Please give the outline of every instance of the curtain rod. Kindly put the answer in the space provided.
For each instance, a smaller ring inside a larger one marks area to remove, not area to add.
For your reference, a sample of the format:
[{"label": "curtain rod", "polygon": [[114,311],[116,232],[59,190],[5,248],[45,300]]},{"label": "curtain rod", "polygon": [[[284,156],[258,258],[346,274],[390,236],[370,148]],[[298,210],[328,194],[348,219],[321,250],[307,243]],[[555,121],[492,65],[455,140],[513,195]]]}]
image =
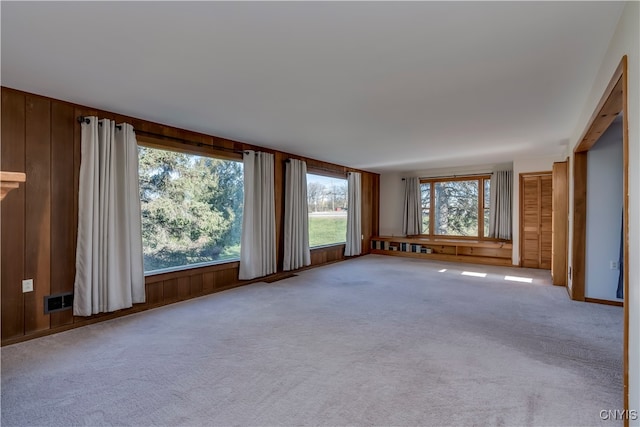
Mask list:
[{"label": "curtain rod", "polygon": [[[136,134],[138,134],[160,138],[175,141],[183,144],[195,146],[200,147],[207,147],[222,151],[232,152],[234,153],[241,154],[245,151],[226,147],[189,140],[177,137],[169,136],[161,134],[140,130],[135,130]],[[88,118],[84,116],[78,116],[78,122],[83,123],[83,122],[88,124],[90,122]],[[121,129],[120,125],[115,126],[119,129]],[[99,123],[100,125],[103,123]]]},{"label": "curtain rod", "polygon": [[[486,173],[482,173],[458,175],[433,176],[429,177],[419,177],[419,179],[435,179],[454,178],[464,178],[468,177],[470,178],[482,176],[493,175],[493,172],[488,172]],[[402,178],[403,182],[406,178]]]},{"label": "curtain rod", "polygon": [[[89,124],[90,122],[89,118],[84,116],[79,116],[77,120],[78,120],[79,123],[83,123]],[[119,125],[115,125],[115,127],[119,130],[121,130],[123,126]],[[102,126],[102,122],[98,122],[98,126]]]}]

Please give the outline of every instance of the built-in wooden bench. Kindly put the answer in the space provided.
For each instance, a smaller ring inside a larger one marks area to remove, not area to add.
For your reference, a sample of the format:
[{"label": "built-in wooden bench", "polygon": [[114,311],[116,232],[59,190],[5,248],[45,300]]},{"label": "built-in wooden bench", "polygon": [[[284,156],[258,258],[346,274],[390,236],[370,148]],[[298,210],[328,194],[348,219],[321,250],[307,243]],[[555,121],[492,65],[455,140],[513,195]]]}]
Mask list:
[{"label": "built-in wooden bench", "polygon": [[371,238],[371,252],[378,254],[459,262],[508,266],[512,266],[512,243],[500,241],[486,241],[459,239],[415,237],[408,237],[379,236]]}]

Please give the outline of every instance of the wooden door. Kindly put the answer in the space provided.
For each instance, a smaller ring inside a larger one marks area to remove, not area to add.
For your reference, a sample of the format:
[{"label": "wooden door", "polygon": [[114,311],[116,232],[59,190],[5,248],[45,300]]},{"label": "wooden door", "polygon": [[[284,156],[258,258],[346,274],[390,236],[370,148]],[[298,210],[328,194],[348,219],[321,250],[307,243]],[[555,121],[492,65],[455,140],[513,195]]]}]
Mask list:
[{"label": "wooden door", "polygon": [[552,175],[550,171],[541,173],[520,174],[520,244],[521,266],[530,268],[551,269],[552,251]]},{"label": "wooden door", "polygon": [[552,260],[552,277],[554,285],[566,286],[567,282],[568,238],[568,195],[569,191],[568,184],[569,179],[568,172],[568,161],[554,163],[552,175],[553,183],[553,211],[552,215],[553,231]]}]

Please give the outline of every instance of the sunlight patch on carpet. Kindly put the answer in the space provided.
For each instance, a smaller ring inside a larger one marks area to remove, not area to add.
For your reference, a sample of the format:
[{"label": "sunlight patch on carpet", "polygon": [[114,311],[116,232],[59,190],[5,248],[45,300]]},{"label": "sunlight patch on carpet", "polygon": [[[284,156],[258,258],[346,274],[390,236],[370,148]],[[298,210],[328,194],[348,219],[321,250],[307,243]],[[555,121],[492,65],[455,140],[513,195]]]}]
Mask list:
[{"label": "sunlight patch on carpet", "polygon": [[460,274],[467,276],[478,277],[482,277],[482,278],[486,277],[487,274],[486,273],[482,273],[469,271],[464,271]]},{"label": "sunlight patch on carpet", "polygon": [[504,277],[504,280],[518,282],[528,283],[532,283],[533,279],[531,278],[515,276],[508,276],[508,275]]}]

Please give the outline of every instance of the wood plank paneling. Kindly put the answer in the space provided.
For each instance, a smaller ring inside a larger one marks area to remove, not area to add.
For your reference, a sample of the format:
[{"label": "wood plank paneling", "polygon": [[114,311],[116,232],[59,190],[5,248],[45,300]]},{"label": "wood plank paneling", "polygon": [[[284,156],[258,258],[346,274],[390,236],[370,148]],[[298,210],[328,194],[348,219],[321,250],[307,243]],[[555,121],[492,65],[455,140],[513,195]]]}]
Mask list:
[{"label": "wood plank paneling", "polygon": [[311,251],[311,265],[319,265],[323,264],[327,262],[327,252],[325,251]]},{"label": "wood plank paneling", "polygon": [[44,297],[50,294],[51,254],[51,156],[50,133],[50,101],[40,97],[26,96],[26,116],[25,147],[26,174],[28,178],[25,184],[25,267],[24,274],[26,279],[33,279],[34,290],[24,294],[25,314],[25,335],[50,327],[49,316],[44,314]]},{"label": "wood plank paneling", "polygon": [[[284,163],[287,158],[305,160],[310,168],[331,175],[344,177],[347,171],[358,170],[253,145],[163,125],[2,87],[2,170],[27,171],[27,182],[9,194],[2,203],[2,344],[8,344],[141,311],[150,308],[263,280],[238,281],[238,261],[149,276],[145,277],[147,302],[126,310],[87,317],[73,317],[71,310],[44,315],[42,296],[72,291],[75,273],[80,155],[80,126],[76,117],[92,115],[132,124],[139,133],[150,132],[157,135],[141,138],[155,146],[228,158],[239,159],[242,155],[216,148],[210,144],[228,149],[239,150],[251,149],[273,153],[276,161],[275,174],[276,220],[278,263],[281,272],[283,253],[284,195]],[[360,171],[363,177],[363,253],[368,253],[370,237],[378,234],[379,175]],[[343,260],[344,244],[312,250],[313,266]],[[34,278],[35,292],[23,296],[20,282],[26,275]],[[166,136],[179,138],[184,142],[168,140]],[[206,145],[197,148],[198,142]]]},{"label": "wood plank paneling", "polygon": [[540,205],[540,214],[541,218],[540,229],[540,269],[551,269],[552,247],[552,176],[550,175],[540,177],[541,194]]},{"label": "wood plank paneling", "polygon": [[[52,202],[51,213],[51,294],[73,291],[75,271],[75,225],[74,202],[75,198],[73,190],[74,182],[74,108],[66,103],[52,102],[51,109],[51,198]],[[50,324],[52,328],[72,323],[73,319],[72,310],[50,313]]]},{"label": "wood plank paneling", "polygon": [[182,276],[177,279],[177,295],[179,300],[187,299],[190,295],[191,290],[190,283],[190,276]]},{"label": "wood plank paneling", "polygon": [[202,294],[203,292],[203,278],[202,274],[198,274],[190,276],[190,295],[193,296],[197,296]]},{"label": "wood plank paneling", "polygon": [[502,248],[487,248],[477,247],[479,248],[471,247],[459,247],[457,251],[457,255],[482,256],[489,257],[493,257],[506,258],[510,257],[512,253],[512,249]]},{"label": "wood plank paneling", "polygon": [[171,279],[163,281],[163,303],[170,303],[178,301],[179,297],[178,296],[178,279]]},{"label": "wood plank paneling", "polygon": [[203,293],[209,293],[213,292],[215,288],[214,285],[214,273],[212,272],[208,272],[203,274]]},{"label": "wood plank paneling", "polygon": [[146,304],[151,305],[159,305],[164,302],[163,289],[163,282],[156,282],[146,285]]},{"label": "wood plank paneling", "polygon": [[[1,253],[0,278],[2,285],[1,293],[2,299],[1,304],[2,336],[3,340],[24,335],[24,299],[20,283],[24,279],[25,227],[25,186],[21,185],[16,189],[10,192],[0,204],[1,210]],[[6,171],[25,172],[25,98],[23,94],[11,92],[2,88],[2,96],[1,121],[2,125],[1,134],[2,140],[0,169]],[[27,182],[32,178],[27,175]]]},{"label": "wood plank paneling", "polygon": [[586,248],[586,217],[587,213],[586,209],[587,191],[587,152],[576,152],[574,155],[574,199],[573,242],[572,265],[572,279],[571,296],[573,300],[584,301],[585,293]]},{"label": "wood plank paneling", "polygon": [[552,233],[553,237],[552,252],[552,279],[554,285],[566,286],[567,282],[567,253],[568,231],[568,197],[569,193],[568,182],[568,162],[554,162],[552,174],[553,178],[553,198]]}]

